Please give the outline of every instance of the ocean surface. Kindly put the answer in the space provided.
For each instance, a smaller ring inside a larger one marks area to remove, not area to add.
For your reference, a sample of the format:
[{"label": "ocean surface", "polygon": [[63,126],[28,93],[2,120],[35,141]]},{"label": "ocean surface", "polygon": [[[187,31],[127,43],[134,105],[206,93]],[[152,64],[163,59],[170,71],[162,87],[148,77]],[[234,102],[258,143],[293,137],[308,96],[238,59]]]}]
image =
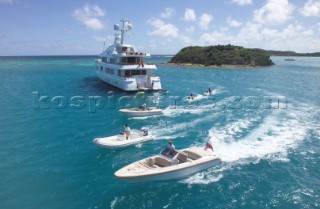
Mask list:
[{"label": "ocean surface", "polygon": [[[159,94],[149,93],[144,96],[131,93],[124,93],[100,81],[95,74],[94,57],[76,56],[55,57],[0,57],[0,209],[44,209],[157,208],[242,208],[248,209],[271,208],[288,208],[292,209],[311,208],[320,208],[320,58],[297,57],[295,62],[286,62],[284,57],[272,57],[275,66],[247,69],[212,69],[171,66],[160,64],[171,59],[167,57],[152,57],[147,62],[156,62],[158,69],[155,73],[161,77],[163,88],[169,90],[171,94]],[[157,154],[168,144],[171,139],[178,150],[192,146],[203,146],[208,140],[212,143],[217,154],[223,160],[222,164],[183,179],[135,184],[128,184],[114,178],[114,172],[126,165],[143,158]],[[109,150],[98,147],[91,141],[97,137],[116,135],[126,123],[133,129],[145,127],[156,136],[156,140],[117,150]],[[149,106],[158,105],[164,109],[164,114],[160,116],[137,118],[128,118],[118,112],[119,108],[139,105],[145,99]],[[195,96],[195,101],[190,103],[185,100],[192,92]],[[212,89],[214,94],[210,96],[203,95],[208,88]]]}]

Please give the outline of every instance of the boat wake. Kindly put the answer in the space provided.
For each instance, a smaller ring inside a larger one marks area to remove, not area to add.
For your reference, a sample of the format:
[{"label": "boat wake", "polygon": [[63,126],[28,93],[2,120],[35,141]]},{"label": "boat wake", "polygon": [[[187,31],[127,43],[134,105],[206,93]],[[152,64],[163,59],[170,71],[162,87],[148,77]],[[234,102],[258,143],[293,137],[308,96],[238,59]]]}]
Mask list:
[{"label": "boat wake", "polygon": [[269,115],[262,119],[257,119],[257,116],[255,117],[244,119],[240,119],[230,123],[224,127],[212,127],[209,131],[207,140],[213,144],[216,154],[224,161],[220,167],[210,169],[204,172],[199,173],[181,181],[181,183],[194,184],[207,184],[218,181],[223,178],[224,171],[234,170],[240,165],[246,165],[252,163],[258,163],[262,159],[267,160],[272,162],[276,161],[289,162],[288,153],[298,147],[304,140],[308,138],[308,131],[314,124],[312,122],[314,115],[312,114],[305,114],[312,112],[306,105],[300,105],[300,109],[280,110],[274,111]]},{"label": "boat wake", "polygon": [[192,98],[190,96],[186,96],[184,99],[184,101],[186,101],[190,103],[198,101],[205,99],[209,98],[207,97],[209,96],[198,94],[194,94]]},{"label": "boat wake", "polygon": [[207,116],[192,120],[193,121],[178,123],[173,125],[166,121],[160,121],[157,125],[151,126],[146,126],[147,129],[154,135],[156,139],[173,139],[179,137],[184,137],[188,134],[188,130],[190,131],[194,130],[192,128],[202,123],[207,123],[207,121],[211,121],[215,118],[219,117],[219,116],[218,112],[217,114],[211,114],[207,115]]}]

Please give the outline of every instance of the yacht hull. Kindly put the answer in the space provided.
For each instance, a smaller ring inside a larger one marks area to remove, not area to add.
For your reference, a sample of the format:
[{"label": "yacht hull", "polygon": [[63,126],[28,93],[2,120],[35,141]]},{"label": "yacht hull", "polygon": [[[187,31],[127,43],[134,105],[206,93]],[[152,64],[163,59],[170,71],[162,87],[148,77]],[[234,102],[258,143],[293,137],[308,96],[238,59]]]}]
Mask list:
[{"label": "yacht hull", "polygon": [[[153,91],[158,91],[162,90],[160,78],[155,76],[151,76],[143,75],[132,77],[126,78],[128,77],[120,77],[114,74],[111,74],[107,73],[103,70],[100,68],[105,69],[106,65],[98,63],[97,64],[98,69],[96,72],[97,75],[100,80],[108,84],[127,92],[134,92],[142,90]],[[109,66],[106,68],[111,69],[112,69],[116,72],[117,72],[118,68],[113,68],[113,66]],[[140,68],[135,68],[131,70],[137,70]]]}]

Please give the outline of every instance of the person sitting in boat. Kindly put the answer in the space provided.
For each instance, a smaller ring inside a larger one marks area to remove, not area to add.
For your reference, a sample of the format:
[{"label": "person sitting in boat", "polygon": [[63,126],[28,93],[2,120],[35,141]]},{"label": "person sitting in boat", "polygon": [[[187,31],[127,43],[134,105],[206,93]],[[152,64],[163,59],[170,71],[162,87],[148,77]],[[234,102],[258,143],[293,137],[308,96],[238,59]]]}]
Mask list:
[{"label": "person sitting in boat", "polygon": [[131,131],[130,127],[126,124],[125,125],[124,132],[126,136],[126,139],[127,141],[131,133]]},{"label": "person sitting in boat", "polygon": [[213,152],[213,146],[208,142],[206,142],[205,150],[207,150],[211,149]]},{"label": "person sitting in boat", "polygon": [[168,144],[168,148],[170,151],[168,154],[172,156],[173,156],[175,152],[173,151],[175,151],[175,147],[172,142],[173,141],[169,141]]},{"label": "person sitting in boat", "polygon": [[208,90],[208,94],[211,94],[212,92],[210,88]]},{"label": "person sitting in boat", "polygon": [[146,103],[144,102],[140,107],[141,110],[146,110]]},{"label": "person sitting in boat", "polygon": [[168,144],[168,148],[171,150],[175,150],[175,146],[173,145],[172,141],[169,141]]},{"label": "person sitting in boat", "polygon": [[188,98],[189,99],[193,100],[194,98],[192,92]]}]

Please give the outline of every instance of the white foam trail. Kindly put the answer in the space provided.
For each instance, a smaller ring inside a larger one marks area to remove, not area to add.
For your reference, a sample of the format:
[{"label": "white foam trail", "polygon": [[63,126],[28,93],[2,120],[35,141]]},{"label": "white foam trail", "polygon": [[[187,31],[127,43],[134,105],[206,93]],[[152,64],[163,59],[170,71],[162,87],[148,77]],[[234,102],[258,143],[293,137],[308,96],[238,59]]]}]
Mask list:
[{"label": "white foam trail", "polygon": [[163,115],[167,117],[176,117],[182,114],[194,114],[199,115],[206,112],[215,112],[220,109],[218,108],[220,107],[216,107],[216,103],[212,102],[211,103],[198,105],[197,104],[188,106],[175,106],[177,107],[170,106],[163,110]]},{"label": "white foam trail", "polygon": [[115,197],[110,204],[110,208],[113,209],[114,209],[116,205],[120,202],[122,202],[125,198],[123,195],[122,197],[118,198],[120,197]]},{"label": "white foam trail", "polygon": [[194,184],[207,184],[215,182],[217,182],[221,179],[223,178],[223,174],[219,173],[219,174],[214,173],[216,172],[200,172],[202,173],[197,173],[191,177],[188,178],[181,181],[181,183]]},{"label": "white foam trail", "polygon": [[182,138],[186,136],[186,135],[182,133],[182,134],[169,135],[163,136],[159,136],[155,134],[155,138],[158,140],[170,140],[178,138]]},{"label": "white foam trail", "polygon": [[139,143],[135,145],[135,147],[140,148],[142,147],[142,143]]},{"label": "white foam trail", "polygon": [[211,90],[211,94],[209,95],[206,94],[209,92],[206,91],[203,93],[206,98],[210,97],[208,96],[216,95],[223,92],[222,90],[218,88],[219,89],[215,89]]},{"label": "white foam trail", "polygon": [[[231,123],[224,127],[212,127],[209,131],[209,140],[213,143],[216,154],[221,158],[223,162],[219,169],[213,168],[200,174],[194,175],[183,181],[181,183],[196,184],[205,184],[217,181],[219,181],[223,176],[222,170],[232,170],[241,165],[245,165],[249,163],[257,163],[262,159],[266,159],[270,161],[277,161],[288,162],[289,160],[287,156],[289,150],[294,149],[300,145],[302,141],[306,139],[309,129],[315,130],[319,129],[319,124],[314,121],[317,121],[318,108],[302,104],[296,104],[296,105],[286,110],[275,110],[260,122],[260,121],[259,117],[243,119],[238,120]],[[256,127],[247,135],[241,138],[236,137],[251,129],[259,123],[261,123]]]},{"label": "white foam trail", "polygon": [[189,99],[190,96],[187,96],[182,100],[186,101],[190,102],[190,103],[202,100],[202,99],[206,99],[209,97],[204,95],[198,94],[193,94],[193,99]]},{"label": "white foam trail", "polygon": [[[209,132],[209,137],[212,143],[214,144],[217,155],[221,157],[224,162],[231,162],[243,159],[254,158],[269,158],[275,154],[283,157],[281,158],[286,158],[288,149],[296,147],[299,141],[304,140],[306,133],[306,128],[300,125],[299,121],[294,118],[283,118],[279,115],[270,115],[263,122],[247,136],[240,140],[224,140],[226,132],[213,128]],[[244,122],[239,122],[233,123],[236,128],[238,123],[244,127],[250,123]],[[233,130],[231,130],[232,135]]]},{"label": "white foam trail", "polygon": [[128,120],[145,120],[146,119],[160,117],[158,116],[144,116],[142,117],[129,117]]},{"label": "white foam trail", "polygon": [[[175,125],[164,123],[160,123],[159,125],[155,126],[147,126],[147,129],[153,133],[157,138],[166,139],[171,139],[176,133],[180,131],[184,131],[194,127],[198,124],[205,121],[210,121],[217,117],[218,117],[218,113],[214,114],[208,114],[207,116],[193,120],[194,121],[180,123],[174,124]],[[185,134],[185,131],[183,134],[182,136],[186,135]],[[181,136],[181,132],[180,135]]]}]

